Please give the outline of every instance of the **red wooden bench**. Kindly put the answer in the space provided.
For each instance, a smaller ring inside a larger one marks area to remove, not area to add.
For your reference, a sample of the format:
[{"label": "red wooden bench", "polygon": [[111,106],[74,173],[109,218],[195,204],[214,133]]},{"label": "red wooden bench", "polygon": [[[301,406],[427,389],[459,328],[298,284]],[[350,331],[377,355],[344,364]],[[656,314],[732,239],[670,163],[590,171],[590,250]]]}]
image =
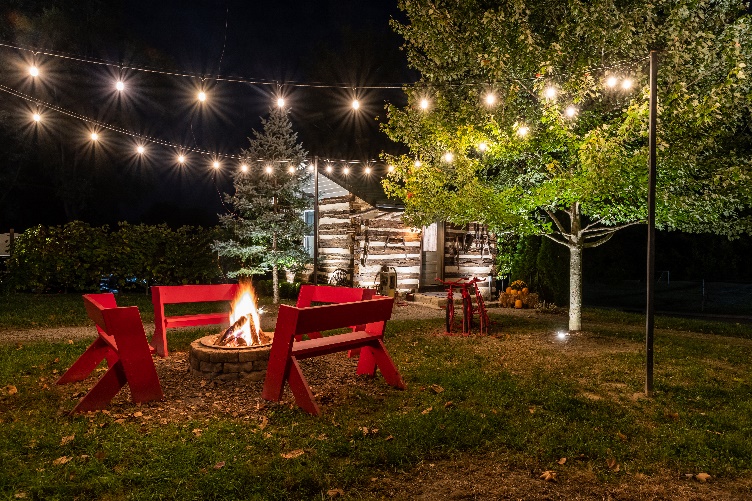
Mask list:
[{"label": "red wooden bench", "polygon": [[[320,411],[297,360],[355,349],[361,349],[357,373],[374,376],[377,366],[388,384],[404,390],[405,384],[382,342],[386,321],[390,319],[393,305],[393,298],[377,296],[373,299],[357,302],[300,308],[281,305],[274,335],[262,397],[268,400],[280,401],[286,381],[288,383],[298,406],[313,415],[319,415]],[[363,330],[300,341],[293,341],[297,335],[347,327],[356,324],[364,324]]]},{"label": "red wooden bench", "polygon": [[97,327],[98,337],[56,383],[63,384],[85,380],[104,358],[110,367],[99,380],[74,408],[72,412],[85,412],[104,408],[126,383],[129,384],[132,402],[143,402],[162,399],[163,394],[153,361],[152,354],[137,307],[118,307],[112,293],[83,295],[84,304],[89,317]]},{"label": "red wooden bench", "polygon": [[173,304],[224,301],[232,301],[235,297],[238,288],[238,284],[217,284],[213,285],[152,286],[151,290],[154,313],[155,330],[151,342],[157,354],[163,357],[168,357],[166,332],[168,328],[222,324],[229,325],[229,312],[169,316],[165,316],[165,304]]},{"label": "red wooden bench", "polygon": [[[330,286],[324,285],[320,286],[307,284],[303,284],[300,289],[296,304],[296,308],[303,308],[310,307],[314,302],[319,303],[343,303],[360,301],[372,299],[376,291],[372,289],[343,287],[339,286]],[[304,333],[309,339],[320,338],[321,334],[317,332]],[[355,326],[349,326],[353,331],[360,330],[364,330],[363,324]],[[304,334],[300,334],[295,336],[296,341],[301,341]],[[357,355],[357,350],[352,351],[347,354],[353,356]]]}]

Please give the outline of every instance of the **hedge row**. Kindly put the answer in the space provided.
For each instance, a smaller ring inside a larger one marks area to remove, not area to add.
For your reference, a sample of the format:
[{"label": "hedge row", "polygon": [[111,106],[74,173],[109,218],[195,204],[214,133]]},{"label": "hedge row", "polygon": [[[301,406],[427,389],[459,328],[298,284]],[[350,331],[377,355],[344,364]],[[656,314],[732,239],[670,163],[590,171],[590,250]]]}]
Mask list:
[{"label": "hedge row", "polygon": [[223,280],[217,256],[210,248],[212,242],[221,237],[221,228],[184,227],[174,230],[165,225],[133,225],[121,222],[115,230],[108,227],[93,227],[84,222],[76,221],[62,226],[49,227],[39,226],[27,230],[16,237],[12,256],[8,262],[9,284],[11,289],[41,292],[98,290],[103,277],[110,277],[109,284],[113,288],[147,290],[150,285],[172,285],[198,283],[210,283]]}]

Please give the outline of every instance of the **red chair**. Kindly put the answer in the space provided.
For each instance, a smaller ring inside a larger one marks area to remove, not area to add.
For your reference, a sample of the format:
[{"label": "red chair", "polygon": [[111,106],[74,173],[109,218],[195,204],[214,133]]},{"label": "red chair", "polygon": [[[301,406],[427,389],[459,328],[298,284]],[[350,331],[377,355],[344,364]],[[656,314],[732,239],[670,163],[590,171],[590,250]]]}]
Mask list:
[{"label": "red chair", "polygon": [[109,367],[107,371],[75,407],[72,412],[86,412],[104,408],[126,383],[129,385],[133,403],[164,399],[164,397],[152,357],[153,349],[149,346],[139,312],[137,307],[117,307],[114,295],[107,293],[83,295],[84,304],[89,317],[97,327],[98,337],[55,384],[63,384],[84,380],[95,370],[102,360],[106,359]]}]

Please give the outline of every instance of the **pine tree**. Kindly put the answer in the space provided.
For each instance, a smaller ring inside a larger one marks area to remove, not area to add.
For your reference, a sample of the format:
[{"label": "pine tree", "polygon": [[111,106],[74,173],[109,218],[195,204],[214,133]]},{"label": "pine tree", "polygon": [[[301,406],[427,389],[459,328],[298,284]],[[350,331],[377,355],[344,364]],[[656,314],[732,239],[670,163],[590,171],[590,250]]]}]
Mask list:
[{"label": "pine tree", "polygon": [[229,240],[215,242],[214,249],[222,256],[233,258],[240,264],[240,268],[229,275],[236,277],[247,277],[272,271],[274,304],[279,302],[279,287],[278,274],[281,269],[294,271],[303,267],[310,259],[303,246],[306,225],[301,216],[309,204],[302,187],[309,176],[304,164],[307,153],[299,143],[286,112],[280,108],[271,109],[268,119],[262,119],[263,132],[254,130],[249,148],[242,150],[241,161],[248,168],[234,174],[235,194],[225,194],[225,200],[232,208],[231,214],[219,216],[222,223],[232,236]]}]

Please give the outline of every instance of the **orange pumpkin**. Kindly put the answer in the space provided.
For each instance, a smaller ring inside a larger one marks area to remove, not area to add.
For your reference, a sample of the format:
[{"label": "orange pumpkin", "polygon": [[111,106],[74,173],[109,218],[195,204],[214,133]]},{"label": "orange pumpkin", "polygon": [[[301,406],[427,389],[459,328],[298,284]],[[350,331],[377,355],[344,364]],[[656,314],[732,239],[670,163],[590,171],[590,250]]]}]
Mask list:
[{"label": "orange pumpkin", "polygon": [[516,309],[520,309],[523,307],[523,303],[521,299],[516,299],[515,302],[514,306]]}]

